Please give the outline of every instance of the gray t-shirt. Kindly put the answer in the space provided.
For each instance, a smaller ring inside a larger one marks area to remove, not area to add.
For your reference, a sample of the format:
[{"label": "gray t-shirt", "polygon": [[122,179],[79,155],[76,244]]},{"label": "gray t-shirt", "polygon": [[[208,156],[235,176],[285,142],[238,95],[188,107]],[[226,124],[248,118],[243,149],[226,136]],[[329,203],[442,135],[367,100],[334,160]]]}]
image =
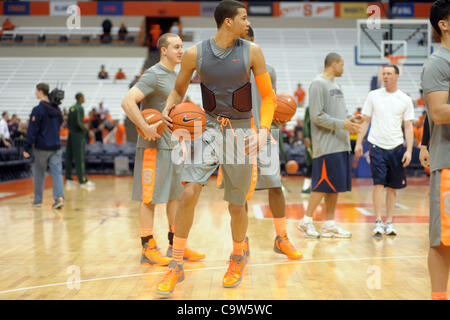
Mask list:
[{"label": "gray t-shirt", "polygon": [[[429,57],[423,67],[421,79],[421,84],[424,94],[424,98],[426,103],[431,134],[430,147],[430,163],[431,171],[450,168],[450,125],[448,124],[438,125],[433,122],[430,116],[430,112],[426,94],[437,91],[450,91],[450,50],[443,47],[440,47],[434,54]],[[450,103],[450,95],[447,103]]]},{"label": "gray t-shirt", "polygon": [[329,154],[348,151],[351,151],[349,132],[344,129],[344,123],[346,118],[348,118],[348,112],[345,103],[343,93],[340,86],[335,81],[331,81],[323,76],[319,74],[313,81],[309,88],[309,105],[311,124],[312,145],[314,146],[313,153],[313,158],[317,158]]},{"label": "gray t-shirt", "polygon": [[[260,124],[260,117],[261,113],[260,108],[262,100],[258,90],[257,87],[255,79],[253,74],[252,72],[251,78],[251,82],[252,102],[252,113],[254,118],[254,122],[256,127],[259,128]],[[266,63],[266,68],[270,76],[273,90],[276,92],[276,74],[275,70],[271,65],[267,64]]]},{"label": "gray t-shirt", "polygon": [[[176,73],[169,70],[159,63],[158,63],[146,71],[135,85],[139,89],[144,93],[145,97],[141,103],[141,111],[149,108],[156,109],[162,112],[165,106],[166,101],[174,86],[176,78]],[[161,137],[155,141],[150,141],[143,139],[140,135],[138,136],[137,147],[146,148],[173,149],[177,143],[171,140],[171,135],[168,130],[165,129]]]}]

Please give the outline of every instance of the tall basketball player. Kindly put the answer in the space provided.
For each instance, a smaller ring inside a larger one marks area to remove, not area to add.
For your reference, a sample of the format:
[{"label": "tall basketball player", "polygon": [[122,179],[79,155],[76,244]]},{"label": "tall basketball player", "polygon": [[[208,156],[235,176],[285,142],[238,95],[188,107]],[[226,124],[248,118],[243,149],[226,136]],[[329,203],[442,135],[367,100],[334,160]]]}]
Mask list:
[{"label": "tall basketball player", "polygon": [[[272,141],[273,139],[270,137],[265,145],[258,155],[258,176],[255,190],[267,190],[269,205],[271,211],[273,215],[273,219],[276,235],[276,240],[274,244],[274,248],[275,252],[285,254],[289,259],[296,260],[302,258],[302,254],[296,250],[287,237],[285,209],[285,198],[281,186],[281,180],[279,158],[279,151],[278,144]],[[251,77],[252,91],[252,102],[253,104],[252,111],[256,127],[259,127],[261,97],[258,92],[254,76]],[[270,65],[266,63],[266,68],[269,73],[274,90],[276,90],[276,73],[274,68]],[[254,42],[254,33],[251,25],[247,34],[244,39]],[[272,135],[279,139],[280,130],[276,127],[272,126]],[[279,122],[276,118],[273,122],[281,126],[285,123]],[[266,158],[261,160],[261,155]]]},{"label": "tall basketball player", "polygon": [[[229,261],[229,267],[223,278],[222,285],[227,288],[235,287],[241,283],[247,259],[246,238],[248,219],[245,204],[250,197],[256,181],[256,166],[246,156],[245,163],[236,162],[236,157],[230,162],[219,158],[218,154],[226,155],[225,145],[245,137],[245,154],[262,146],[269,136],[275,105],[275,96],[269,75],[266,70],[265,59],[260,47],[240,38],[248,32],[249,23],[245,6],[239,2],[232,0],[220,1],[215,10],[214,15],[218,30],[213,38],[206,40],[187,50],[183,58],[174,89],[169,96],[163,115],[168,127],[172,126],[168,113],[172,106],[182,101],[193,73],[196,70],[201,79],[201,84],[203,103],[207,118],[206,129],[202,136],[203,151],[207,149],[211,152],[201,155],[202,163],[185,165],[182,179],[186,182],[175,221],[174,254],[168,271],[157,285],[156,292],[162,295],[169,295],[174,291],[176,284],[184,279],[183,262],[182,256],[193,221],[195,209],[202,187],[221,164],[224,178],[224,200],[228,202],[228,206],[231,219],[231,228],[233,248]],[[252,108],[250,76],[252,70],[262,99],[260,131],[256,134],[252,130]],[[235,136],[236,131],[242,136]]]},{"label": "tall basketball player", "polygon": [[428,258],[428,265],[431,282],[432,300],[448,300],[447,291],[450,263],[450,128],[450,96],[449,92],[450,84],[450,0],[438,0],[433,5],[430,12],[430,22],[436,32],[441,38],[441,47],[430,56],[423,67],[421,83],[425,99],[431,133],[431,140],[429,145],[431,178],[430,183],[430,221],[429,226],[430,246]]},{"label": "tall basketball player", "polygon": [[[176,77],[175,66],[180,63],[183,53],[182,42],[178,35],[166,33],[159,38],[157,45],[160,51],[161,59],[157,64],[148,69],[134,86],[129,91],[122,102],[122,106],[126,114],[145,135],[146,137],[138,136],[134,173],[134,178],[132,199],[141,202],[139,213],[141,228],[141,240],[142,246],[141,265],[166,265],[170,264],[174,232],[174,220],[182,190],[181,178],[182,166],[174,164],[171,160],[171,152],[176,146],[171,140],[171,136],[168,130],[164,131],[161,137],[155,131],[161,121],[153,125],[148,125],[144,120],[137,104],[141,102],[141,109],[153,108],[162,111],[165,105],[166,100],[174,85]],[[164,256],[159,250],[153,235],[153,223],[156,204],[166,204],[166,210],[169,226],[169,240],[168,257]],[[206,256],[186,248],[183,255],[184,259],[195,261],[202,259]]]},{"label": "tall basketball player", "polygon": [[[360,118],[355,117],[349,118],[342,91],[334,79],[343,75],[344,67],[344,60],[338,53],[329,53],[325,59],[325,67],[323,72],[314,79],[309,88],[309,104],[311,124],[313,151],[312,176],[312,190],[305,216],[300,222],[299,229],[303,231],[306,237],[315,238],[321,237],[350,238],[351,233],[342,229],[334,220],[335,212],[339,193],[351,191],[351,179],[350,144],[349,133],[358,133]],[[314,211],[325,197],[326,221],[323,226],[320,235],[315,229],[312,218]]]}]

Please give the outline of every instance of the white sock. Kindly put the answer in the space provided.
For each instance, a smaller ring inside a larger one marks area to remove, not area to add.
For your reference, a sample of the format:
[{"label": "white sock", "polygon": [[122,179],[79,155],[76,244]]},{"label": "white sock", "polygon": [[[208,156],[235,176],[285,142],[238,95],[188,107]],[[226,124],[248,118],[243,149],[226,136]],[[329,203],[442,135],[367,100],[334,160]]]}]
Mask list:
[{"label": "white sock", "polygon": [[326,220],[324,225],[327,227],[332,227],[336,225],[335,221],[333,220]]},{"label": "white sock", "polygon": [[307,190],[311,185],[311,179],[307,178],[305,178],[303,188],[302,190]]},{"label": "white sock", "polygon": [[303,222],[306,223],[312,223],[313,221],[312,217],[307,216],[305,215],[303,219]]}]

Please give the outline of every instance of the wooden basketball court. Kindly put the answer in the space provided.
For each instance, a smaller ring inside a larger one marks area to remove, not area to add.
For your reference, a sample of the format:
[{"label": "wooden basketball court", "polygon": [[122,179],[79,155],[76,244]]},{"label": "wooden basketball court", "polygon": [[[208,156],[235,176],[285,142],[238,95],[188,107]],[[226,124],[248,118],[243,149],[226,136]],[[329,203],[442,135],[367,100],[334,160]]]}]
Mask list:
[{"label": "wooden basketball court", "polygon": [[[309,196],[300,194],[303,182],[302,178],[283,178],[287,203],[288,233],[291,240],[304,255],[303,261],[291,261],[273,251],[274,229],[267,203],[267,191],[257,191],[249,205],[249,236],[251,253],[244,280],[238,288],[224,289],[221,283],[232,247],[229,216],[226,203],[222,201],[223,191],[216,189],[214,178],[202,192],[188,243],[188,247],[207,254],[205,261],[185,264],[185,281],[177,285],[172,299],[372,299],[429,299],[431,290],[427,268],[428,238],[428,178],[409,178],[409,186],[398,193],[398,204],[394,222],[399,236],[374,239],[371,235],[374,224],[373,209],[371,203],[372,184],[370,179],[355,179],[352,193],[341,194],[335,219],[344,228],[354,233],[351,240],[322,239],[318,240],[304,239],[303,234],[296,228],[298,220],[303,216]],[[52,210],[51,188],[48,180],[42,208],[31,208],[30,203],[32,192],[32,180],[0,184],[0,267],[0,299],[159,299],[154,292],[156,283],[165,271],[166,267],[144,267],[139,264],[141,249],[138,216],[138,203],[131,201],[132,177],[92,176],[96,188],[86,189],[76,186],[66,187],[66,204],[61,211]],[[163,206],[158,206],[154,229],[156,241],[164,254],[167,248],[167,220]],[[320,210],[315,213],[316,227],[320,232],[322,214]]]}]

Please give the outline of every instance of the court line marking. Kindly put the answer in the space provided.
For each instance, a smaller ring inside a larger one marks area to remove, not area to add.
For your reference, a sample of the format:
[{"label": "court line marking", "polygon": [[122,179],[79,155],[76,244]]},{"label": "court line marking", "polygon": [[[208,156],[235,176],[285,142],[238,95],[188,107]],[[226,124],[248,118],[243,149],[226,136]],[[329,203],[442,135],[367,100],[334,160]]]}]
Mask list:
[{"label": "court line marking", "polygon": [[[339,262],[377,260],[396,259],[423,259],[428,257],[426,256],[393,256],[389,257],[374,257],[352,258],[325,259],[319,260],[306,260],[290,261],[266,263],[254,264],[249,264],[246,266],[251,267],[271,266],[280,265],[297,264],[316,263]],[[136,277],[149,276],[166,273],[166,271],[158,271],[156,272],[144,273],[125,275],[114,276],[81,280],[79,281],[70,281],[50,284],[20,288],[6,290],[0,291],[0,294],[10,293],[35,289],[68,285],[97,281],[118,279]],[[205,271],[227,269],[227,264],[222,266],[210,267],[203,268],[185,269],[184,272]]]},{"label": "court line marking", "polygon": [[363,208],[358,207],[354,208],[362,214],[366,216],[374,216],[374,214]]}]

